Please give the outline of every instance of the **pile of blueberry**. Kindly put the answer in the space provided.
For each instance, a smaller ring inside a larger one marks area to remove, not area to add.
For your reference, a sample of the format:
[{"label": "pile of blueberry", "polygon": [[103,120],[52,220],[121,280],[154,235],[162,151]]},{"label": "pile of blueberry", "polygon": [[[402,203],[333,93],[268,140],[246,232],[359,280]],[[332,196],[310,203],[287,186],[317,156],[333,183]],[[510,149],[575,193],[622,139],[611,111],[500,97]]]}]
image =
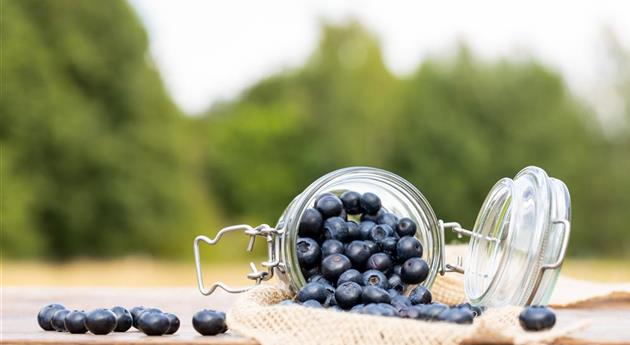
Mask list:
[{"label": "pile of blueberry", "polygon": [[[304,306],[317,308],[328,307],[338,310],[347,310],[358,313],[428,320],[440,320],[461,323],[470,323],[476,315],[481,314],[481,309],[467,304],[452,307],[439,303],[433,303],[430,291],[422,286],[415,287],[406,295],[410,285],[421,284],[429,274],[428,264],[422,258],[424,249],[416,236],[417,224],[409,218],[400,218],[384,209],[378,196],[369,192],[362,194],[348,190],[339,196],[331,193],[325,193],[317,197],[313,208],[306,209],[299,223],[297,245],[297,254],[301,269],[308,283],[297,293],[296,302]],[[282,303],[291,305],[294,301],[286,301]]]},{"label": "pile of blueberry", "polygon": [[[98,335],[104,335],[114,332],[127,332],[132,326],[147,335],[156,336],[175,334],[180,326],[180,319],[172,313],[165,313],[156,308],[147,308],[140,306],[128,310],[120,306],[109,309],[96,309],[88,313],[78,310],[70,311],[60,304],[50,304],[43,307],[37,315],[38,324],[43,330],[50,331],[68,332],[75,334],[82,334],[88,332]],[[201,335],[215,335],[227,331],[224,313],[205,309],[196,313],[193,318],[193,326]]]}]

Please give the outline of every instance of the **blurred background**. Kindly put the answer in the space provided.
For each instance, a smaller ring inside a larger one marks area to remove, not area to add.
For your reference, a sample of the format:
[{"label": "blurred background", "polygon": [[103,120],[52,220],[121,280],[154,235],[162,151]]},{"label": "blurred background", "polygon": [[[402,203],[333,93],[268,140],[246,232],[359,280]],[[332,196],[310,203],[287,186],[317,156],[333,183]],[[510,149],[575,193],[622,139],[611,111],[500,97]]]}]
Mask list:
[{"label": "blurred background", "polygon": [[[196,234],[213,234],[221,227],[236,223],[273,224],[291,200],[320,175],[342,167],[364,165],[387,169],[411,181],[429,200],[438,217],[471,226],[489,189],[500,177],[510,177],[527,165],[538,165],[567,184],[572,196],[573,228],[566,273],[603,280],[630,280],[630,272],[614,268],[630,256],[630,4],[618,1],[507,4],[500,1],[462,3],[402,3],[285,1],[251,2],[153,1],[6,0],[1,2],[2,26],[0,116],[3,284],[85,284],[193,284],[192,241]],[[233,236],[224,245],[204,252],[204,258],[222,273],[245,272],[245,237]]]}]

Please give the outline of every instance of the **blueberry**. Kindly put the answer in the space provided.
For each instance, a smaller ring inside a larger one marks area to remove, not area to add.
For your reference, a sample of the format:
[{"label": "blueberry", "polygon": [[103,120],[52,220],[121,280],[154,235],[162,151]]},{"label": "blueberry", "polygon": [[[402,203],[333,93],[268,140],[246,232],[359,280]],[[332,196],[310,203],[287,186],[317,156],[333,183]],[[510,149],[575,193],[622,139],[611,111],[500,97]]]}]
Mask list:
[{"label": "blueberry", "polygon": [[399,314],[402,318],[415,319],[421,319],[423,315],[423,311],[422,308],[415,306],[406,306],[402,308],[401,308],[399,312]]},{"label": "blueberry", "polygon": [[426,287],[422,286],[417,286],[410,292],[409,297],[411,303],[415,305],[420,304],[427,304],[431,303],[432,299],[432,295],[431,293]]},{"label": "blueberry", "polygon": [[412,220],[408,218],[401,218],[398,222],[398,223],[395,229],[397,234],[401,237],[408,236],[414,236],[416,232],[417,228],[417,227],[416,223]]},{"label": "blueberry", "polygon": [[339,276],[344,272],[351,268],[352,264],[349,258],[342,254],[333,254],[326,257],[322,260],[321,267],[322,275],[327,279],[332,282],[336,282]]},{"label": "blueberry", "polygon": [[401,293],[395,289],[390,288],[388,289],[387,290],[388,294],[393,298],[393,297],[401,295]]},{"label": "blueberry", "polygon": [[365,240],[364,242],[367,246],[371,255],[375,254],[375,253],[379,252],[379,246],[376,242],[369,240]]},{"label": "blueberry", "polygon": [[388,282],[387,278],[383,272],[376,270],[369,270],[363,273],[363,286],[375,286],[384,289],[388,288]]},{"label": "blueberry", "polygon": [[361,213],[361,209],[360,202],[361,194],[357,192],[351,191],[346,191],[339,196],[342,202],[343,206],[345,210],[348,214],[355,215]]},{"label": "blueberry", "polygon": [[399,262],[403,262],[410,258],[417,257],[422,257],[423,249],[421,243],[414,237],[408,236],[404,236],[399,239],[396,248],[396,256]]},{"label": "blueberry", "polygon": [[294,301],[290,300],[283,300],[283,301],[278,304],[278,305],[283,306],[295,305],[296,303]]},{"label": "blueberry", "polygon": [[348,216],[345,210],[342,209],[341,213],[340,213],[339,217],[346,221],[348,221]]},{"label": "blueberry", "polygon": [[323,231],[325,239],[334,239],[338,240],[342,242],[349,240],[350,236],[347,222],[340,217],[332,217],[327,219],[324,223]]},{"label": "blueberry", "polygon": [[369,235],[371,230],[375,225],[376,227],[376,223],[372,221],[362,221],[359,225],[359,227],[360,239],[365,240],[369,239]]},{"label": "blueberry", "polygon": [[65,327],[67,331],[73,334],[82,334],[87,332],[87,329],[85,325],[86,313],[82,311],[75,310],[67,314],[65,318]]},{"label": "blueberry", "polygon": [[46,331],[50,331],[54,330],[51,323],[53,315],[56,311],[61,310],[66,308],[60,304],[50,304],[43,307],[39,312],[37,316],[37,320],[40,327]]},{"label": "blueberry", "polygon": [[307,269],[316,266],[319,262],[321,256],[321,252],[319,244],[311,238],[298,238],[296,246],[297,248],[297,255],[300,266]]},{"label": "blueberry", "polygon": [[444,311],[448,309],[448,306],[441,304],[432,304],[422,307],[422,319],[427,320],[436,320],[440,314]]},{"label": "blueberry", "polygon": [[459,304],[455,307],[467,309],[471,311],[474,315],[475,317],[480,316],[483,312],[483,307],[479,306],[474,306],[467,302],[465,303]]},{"label": "blueberry", "polygon": [[70,311],[65,309],[60,309],[56,311],[55,312],[52,317],[51,322],[53,329],[59,332],[64,332],[66,331],[65,324],[65,319],[66,315],[70,313]]},{"label": "blueberry", "polygon": [[314,204],[315,206],[319,200],[325,197],[331,196],[333,197],[337,196],[335,194],[328,192],[324,192],[326,193],[319,194],[316,198]]},{"label": "blueberry", "polygon": [[337,303],[335,297],[335,287],[334,287],[330,284],[323,284],[326,291],[326,299],[322,304],[327,307],[336,305]]},{"label": "blueberry", "polygon": [[116,316],[117,324],[114,330],[116,332],[125,332],[131,328],[133,322],[133,318],[130,312],[126,308],[119,306],[115,306],[111,310]]},{"label": "blueberry", "polygon": [[358,304],[356,305],[350,309],[350,312],[353,313],[362,313],[363,309],[365,305],[363,304]]},{"label": "blueberry", "polygon": [[369,257],[366,263],[366,268],[371,269],[378,270],[387,274],[391,269],[393,265],[393,261],[390,256],[384,253],[376,253]]},{"label": "blueberry", "polygon": [[111,333],[115,329],[116,325],[116,316],[111,310],[105,309],[96,309],[87,314],[85,322],[85,326],[91,333],[99,335],[103,335]]},{"label": "blueberry", "polygon": [[390,293],[391,301],[389,303],[399,311],[407,307],[413,306],[409,299],[405,296],[401,295],[396,295],[392,297]]},{"label": "blueberry", "polygon": [[345,282],[338,286],[335,292],[335,298],[338,305],[342,308],[347,310],[360,303],[362,299],[362,295],[363,289],[360,285],[354,282]]},{"label": "blueberry", "polygon": [[455,308],[450,308],[444,309],[441,313],[437,315],[436,319],[440,321],[446,321],[451,323],[464,324],[468,324],[472,323],[474,316],[472,312],[466,309],[454,307]]},{"label": "blueberry", "polygon": [[401,276],[399,276],[395,274],[391,274],[388,279],[388,288],[397,291],[400,295],[404,290],[405,286],[400,277]]},{"label": "blueberry", "polygon": [[343,254],[344,252],[344,247],[343,243],[337,240],[333,239],[328,239],[330,240],[325,240],[321,246],[322,257],[323,256],[324,257],[328,256],[332,254]]},{"label": "blueberry", "polygon": [[553,311],[547,307],[541,306],[531,306],[526,308],[520,313],[519,317],[519,321],[522,328],[529,331],[538,331],[552,328],[556,322],[556,317]]},{"label": "blueberry", "polygon": [[327,195],[320,198],[316,201],[315,207],[321,214],[325,218],[335,217],[340,215],[343,209],[343,204],[341,200],[337,196],[333,195]]},{"label": "blueberry", "polygon": [[321,303],[319,301],[315,300],[308,300],[300,304],[302,305],[302,306],[310,308],[323,308]]},{"label": "blueberry", "polygon": [[227,331],[227,326],[225,322],[225,315],[223,312],[213,311],[215,310],[204,309],[194,314],[192,319],[192,323],[195,330],[202,335],[206,336],[211,335],[216,335]]},{"label": "blueberry", "polygon": [[316,267],[308,268],[309,269],[303,268],[301,270],[303,275],[305,279],[311,279],[311,277],[315,276],[320,274],[320,270],[319,266],[314,266]]},{"label": "blueberry", "polygon": [[389,317],[398,316],[397,312],[394,308],[387,304],[383,303],[373,303],[365,305],[362,309],[362,313],[364,314]]},{"label": "blueberry", "polygon": [[161,310],[157,308],[146,308],[140,312],[138,316],[138,321],[142,316],[142,314],[147,313],[162,313],[162,310]]},{"label": "blueberry", "polygon": [[180,327],[180,322],[179,318],[175,315],[171,313],[164,313],[164,317],[165,316],[168,318],[169,322],[169,327],[165,333],[166,334],[175,334]]},{"label": "blueberry", "polygon": [[337,286],[339,286],[347,282],[354,282],[360,285],[364,284],[363,283],[363,277],[361,273],[357,270],[355,269],[349,269],[341,274],[337,282]]},{"label": "blueberry", "polygon": [[131,315],[132,315],[132,324],[134,328],[137,328],[137,320],[139,319],[140,315],[146,308],[143,306],[137,306],[135,307],[134,307],[129,310]]},{"label": "blueberry", "polygon": [[389,226],[393,229],[396,229],[398,224],[398,220],[397,216],[391,213],[385,212],[377,217],[377,220],[378,224],[384,224]]},{"label": "blueberry", "polygon": [[416,284],[420,283],[425,280],[429,273],[429,268],[427,264],[423,259],[419,258],[410,258],[403,263],[401,270],[401,278],[405,283],[410,284]]},{"label": "blueberry", "polygon": [[394,265],[392,269],[392,273],[397,275],[400,276],[401,274],[401,270],[402,266],[400,265]]},{"label": "blueberry", "polygon": [[325,285],[330,285],[330,282],[322,276],[318,274],[309,278],[308,280],[309,284],[310,282],[314,282],[319,283]]},{"label": "blueberry", "polygon": [[371,214],[363,213],[360,218],[361,221],[370,221],[376,223],[378,223],[378,217],[386,212],[385,210],[381,208],[375,214]]},{"label": "blueberry", "polygon": [[348,233],[348,240],[357,240],[361,238],[361,236],[359,226],[356,222],[352,221],[347,221]]},{"label": "blueberry", "polygon": [[307,208],[304,212],[300,220],[298,227],[298,235],[304,237],[317,238],[320,236],[321,228],[323,224],[323,219],[321,214],[316,209],[312,208]]},{"label": "blueberry", "polygon": [[309,300],[316,300],[320,302],[320,303],[324,303],[327,299],[329,294],[324,284],[318,283],[312,282],[314,283],[308,283],[302,287],[299,291],[297,295],[297,301],[302,302]]},{"label": "blueberry", "polygon": [[397,256],[396,255],[396,251],[398,239],[394,237],[387,237],[385,238],[379,242],[379,245],[382,251],[383,252],[393,257]]},{"label": "blueberry", "polygon": [[391,299],[387,291],[383,289],[376,286],[367,286],[363,288],[361,297],[364,304],[375,303],[390,303]]},{"label": "blueberry", "polygon": [[369,239],[377,243],[378,243],[387,237],[392,236],[393,232],[392,228],[387,225],[383,224],[380,224],[375,226],[370,230]]},{"label": "blueberry", "polygon": [[360,199],[360,206],[363,213],[374,214],[378,212],[381,207],[381,201],[379,197],[373,193],[367,192],[362,195]]},{"label": "blueberry", "polygon": [[138,327],[141,331],[147,335],[152,336],[160,336],[166,333],[170,326],[170,321],[168,317],[163,313],[159,312],[143,312],[138,321]]}]

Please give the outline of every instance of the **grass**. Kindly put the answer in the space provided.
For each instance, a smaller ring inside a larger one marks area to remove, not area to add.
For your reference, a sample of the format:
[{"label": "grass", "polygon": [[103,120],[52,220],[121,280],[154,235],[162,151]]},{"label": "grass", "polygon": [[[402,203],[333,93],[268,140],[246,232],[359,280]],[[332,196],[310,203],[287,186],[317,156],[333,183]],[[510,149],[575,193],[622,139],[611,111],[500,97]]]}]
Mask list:
[{"label": "grass", "polygon": [[[144,287],[149,286],[196,286],[196,281],[194,263],[179,263],[160,261],[142,258],[130,258],[121,260],[101,261],[80,260],[62,264],[48,264],[40,262],[15,262],[11,261],[2,263],[1,284],[5,286],[110,286]],[[604,282],[630,282],[630,270],[619,269],[620,260],[601,260],[569,259],[565,263],[562,271],[565,275],[580,279]],[[244,277],[248,272],[248,265],[244,261],[226,264],[214,264],[206,263],[204,267],[204,276],[207,283],[216,280],[221,280],[226,283],[236,285],[244,285],[250,282]]]}]

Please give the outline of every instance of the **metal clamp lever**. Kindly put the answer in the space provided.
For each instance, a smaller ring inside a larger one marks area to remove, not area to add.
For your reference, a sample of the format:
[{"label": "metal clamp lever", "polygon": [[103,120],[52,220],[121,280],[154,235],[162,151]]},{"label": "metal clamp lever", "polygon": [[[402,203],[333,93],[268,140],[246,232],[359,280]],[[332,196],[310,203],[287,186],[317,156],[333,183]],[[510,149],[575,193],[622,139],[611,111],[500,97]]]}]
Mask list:
[{"label": "metal clamp lever", "polygon": [[445,222],[439,219],[438,224],[440,230],[439,234],[440,256],[440,267],[439,274],[443,275],[448,272],[454,272],[462,274],[465,272],[463,265],[463,258],[460,256],[457,257],[455,265],[446,263],[445,233],[445,229],[447,228],[456,233],[457,237],[461,239],[464,236],[481,238],[487,241],[499,242],[499,239],[490,237],[475,233],[472,231],[462,228],[460,224],[456,222]]},{"label": "metal clamp lever", "polygon": [[[240,293],[248,290],[264,281],[271,279],[273,276],[273,269],[280,264],[276,253],[279,253],[279,248],[280,244],[279,237],[280,232],[266,224],[261,225],[255,228],[245,224],[241,224],[228,227],[221,229],[213,239],[202,235],[196,237],[193,245],[195,259],[198,288],[202,295],[211,295],[218,287],[229,293]],[[233,288],[218,280],[207,289],[204,284],[199,249],[200,242],[204,242],[210,245],[215,245],[225,234],[235,231],[242,231],[250,237],[247,248],[248,253],[252,251],[254,247],[256,237],[261,236],[265,237],[267,241],[268,253],[268,260],[260,264],[267,269],[263,271],[259,271],[254,263],[250,262],[251,273],[247,274],[247,278],[255,281],[254,285],[242,288]]]}]

